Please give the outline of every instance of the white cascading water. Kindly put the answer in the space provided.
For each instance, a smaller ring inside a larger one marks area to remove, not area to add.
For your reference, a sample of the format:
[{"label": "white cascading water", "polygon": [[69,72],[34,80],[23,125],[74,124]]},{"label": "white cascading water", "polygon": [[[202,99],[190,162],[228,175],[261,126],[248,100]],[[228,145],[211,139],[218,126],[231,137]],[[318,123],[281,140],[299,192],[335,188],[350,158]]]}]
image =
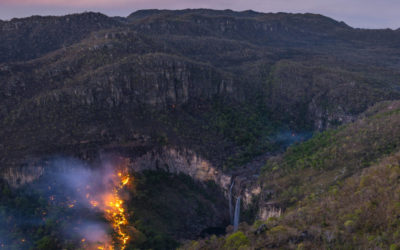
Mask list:
[{"label": "white cascading water", "polygon": [[240,204],[241,198],[240,195],[237,199],[235,209],[234,219],[233,224],[234,228],[234,232],[235,232],[239,229],[238,228],[240,217]]},{"label": "white cascading water", "polygon": [[233,213],[232,200],[232,191],[234,184],[234,179],[230,187],[229,192],[228,198],[229,200],[229,209],[231,224],[233,224],[234,217]]}]

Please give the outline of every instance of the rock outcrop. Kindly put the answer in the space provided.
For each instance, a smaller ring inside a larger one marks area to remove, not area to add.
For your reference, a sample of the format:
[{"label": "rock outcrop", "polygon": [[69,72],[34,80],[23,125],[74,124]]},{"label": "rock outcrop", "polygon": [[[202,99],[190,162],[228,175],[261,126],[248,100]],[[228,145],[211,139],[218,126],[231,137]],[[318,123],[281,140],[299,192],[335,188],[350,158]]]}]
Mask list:
[{"label": "rock outcrop", "polygon": [[113,27],[117,27],[121,25],[118,21],[99,13],[86,12],[86,13],[70,15],[60,17],[50,16],[46,17],[34,16],[27,18],[15,18],[7,22],[0,22],[0,63],[7,62],[27,60],[33,59],[55,50],[65,47],[80,41],[86,37],[92,32]]}]

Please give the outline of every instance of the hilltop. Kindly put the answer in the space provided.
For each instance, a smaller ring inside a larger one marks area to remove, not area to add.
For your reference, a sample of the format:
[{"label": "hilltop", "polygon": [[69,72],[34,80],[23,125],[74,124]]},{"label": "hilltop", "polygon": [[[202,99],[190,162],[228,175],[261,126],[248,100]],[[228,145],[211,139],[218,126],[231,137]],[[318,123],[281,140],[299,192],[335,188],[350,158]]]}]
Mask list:
[{"label": "hilltop", "polygon": [[[227,200],[231,184],[235,194],[246,196],[243,215],[250,225],[242,224],[239,233],[183,246],[190,248],[236,248],[236,238],[248,248],[271,247],[337,247],[346,243],[362,248],[384,247],[397,244],[396,197],[387,193],[396,189],[399,134],[400,63],[400,30],[379,30],[355,29],[342,22],[317,14],[301,14],[222,11],[203,9],[182,10],[139,10],[124,18],[89,12],[58,17],[32,17],[0,22],[0,174],[14,184],[22,184],[36,179],[34,168],[45,166],[49,157],[56,155],[71,156],[89,163],[95,162],[103,154],[111,153],[128,159],[132,167],[140,168],[138,187],[145,194],[132,197],[132,205],[141,216],[150,218],[148,223],[135,222],[143,227],[143,245],[150,248],[164,243],[173,246],[184,239],[193,239],[207,229],[227,225]],[[178,214],[194,209],[197,224],[187,224]],[[282,210],[283,216],[266,220],[263,216],[273,209]],[[379,222],[374,219],[366,220],[374,212],[388,215]],[[215,211],[215,216],[208,218],[205,211]],[[162,229],[163,237],[159,238],[155,228]],[[187,205],[178,209],[171,205],[183,203]],[[175,176],[176,172],[189,175],[189,180],[184,176]],[[367,197],[359,190],[366,190],[372,197]],[[386,177],[392,185],[383,185]],[[182,224],[191,229],[181,231]],[[169,203],[162,197],[172,197]],[[381,206],[380,198],[388,207]],[[180,185],[169,187],[175,181]],[[140,204],[149,204],[151,210]]]},{"label": "hilltop", "polygon": [[[2,22],[2,39],[0,49],[4,50],[0,72],[2,100],[1,107],[3,146],[17,144],[28,150],[23,154],[33,154],[37,151],[50,152],[41,141],[41,136],[51,148],[78,146],[80,141],[92,142],[97,145],[130,140],[122,127],[125,123],[133,133],[152,133],[143,130],[143,126],[133,129],[135,122],[157,124],[167,137],[180,138],[195,148],[207,144],[207,137],[227,138],[225,149],[229,144],[233,151],[242,151],[241,145],[249,142],[257,148],[260,143],[256,139],[272,133],[271,127],[285,127],[296,130],[321,130],[351,121],[375,102],[399,98],[397,62],[394,58],[398,50],[395,43],[400,36],[397,32],[389,30],[358,30],[321,15],[307,14],[266,13],[200,10],[169,11],[149,10],[135,12],[125,19],[108,17],[97,13],[86,13],[60,17],[33,17]],[[250,122],[242,117],[235,117],[236,112],[253,113],[252,123],[257,127],[249,130]],[[196,135],[181,134],[187,127],[197,126]],[[171,124],[170,119],[179,120],[179,136],[172,132],[178,124]],[[220,111],[232,110],[233,114],[221,116]],[[205,139],[201,142],[191,140],[198,137]],[[29,140],[29,131],[33,132],[33,140]],[[158,121],[163,116],[166,123]]]}]

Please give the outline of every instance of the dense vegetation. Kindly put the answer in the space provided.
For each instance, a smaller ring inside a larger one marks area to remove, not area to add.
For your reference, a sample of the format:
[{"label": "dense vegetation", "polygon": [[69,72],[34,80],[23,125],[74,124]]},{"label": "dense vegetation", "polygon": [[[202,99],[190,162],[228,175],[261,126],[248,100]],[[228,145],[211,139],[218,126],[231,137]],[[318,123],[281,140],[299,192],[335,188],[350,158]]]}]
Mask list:
[{"label": "dense vegetation", "polygon": [[240,230],[223,238],[212,237],[206,240],[185,245],[184,249],[248,249],[271,248],[306,249],[351,248],[364,249],[368,248],[398,249],[400,245],[399,237],[400,233],[400,224],[399,215],[400,211],[399,200],[399,188],[400,168],[399,153],[383,159],[378,163],[368,168],[360,174],[350,177],[343,181],[331,186],[329,190],[320,194],[314,194],[303,199],[294,207],[290,209],[281,218],[271,218],[266,221],[257,221],[252,225],[242,224]]},{"label": "dense vegetation", "polygon": [[[141,174],[136,173],[132,184],[126,191],[131,195],[127,205],[131,230],[133,239],[127,249],[174,249],[180,244],[176,239],[187,238],[199,238],[203,229],[212,228],[225,228],[227,221],[227,205],[218,189],[211,182],[206,186],[200,185],[187,176],[182,175],[176,176],[162,171],[158,172],[147,171]],[[60,182],[44,177],[40,180],[17,189],[12,188],[5,182],[1,180],[0,217],[3,223],[0,227],[0,246],[10,249],[76,249],[84,247],[81,234],[77,231],[78,225],[84,226],[86,221],[93,221],[101,223],[106,223],[104,216],[100,211],[93,213],[96,209],[85,207],[82,203],[70,200],[71,194]],[[213,225],[213,221],[226,221],[219,225]],[[218,220],[213,217],[220,217]]]},{"label": "dense vegetation", "polygon": [[[195,239],[201,237],[203,230],[207,231],[207,227],[212,228],[219,228],[223,231],[228,222],[228,216],[227,204],[219,190],[213,183],[209,183],[205,186],[200,186],[193,181],[190,177],[183,175],[177,176],[163,172],[157,172],[149,171],[136,176],[135,181],[134,189],[131,190],[131,200],[127,205],[132,211],[131,223],[141,232],[133,237],[131,248],[144,249],[172,249],[177,247],[179,243],[176,239]],[[222,221],[221,225],[213,225],[213,221]],[[199,232],[195,235],[191,232]],[[221,217],[216,220],[215,217]]]},{"label": "dense vegetation", "polygon": [[[138,11],[125,18],[113,18],[97,13],[87,13],[58,17],[33,17],[0,22],[0,176],[16,179],[21,177],[15,171],[53,155],[67,155],[93,162],[104,153],[120,154],[131,159],[148,154],[156,154],[168,148],[181,152],[195,152],[183,156],[179,164],[189,167],[192,158],[195,166],[204,167],[202,175],[225,174],[238,177],[238,186],[259,176],[260,193],[242,214],[248,222],[260,211],[272,205],[284,211],[282,217],[242,224],[236,233],[228,226],[226,237],[208,236],[213,231],[223,232],[226,225],[227,203],[219,188],[210,183],[196,183],[187,176],[175,175],[160,171],[136,173],[135,187],[129,190],[130,223],[135,226],[133,248],[171,249],[188,239],[206,235],[206,239],[184,244],[183,248],[202,249],[305,248],[399,248],[398,164],[400,140],[400,89],[400,73],[398,61],[400,36],[399,30],[375,30],[355,29],[345,24],[320,15],[221,11],[200,9],[175,11],[153,10]],[[87,217],[102,221],[102,215],[70,208],[60,201],[52,202],[47,186],[36,188],[37,183],[15,190],[1,177],[0,224],[0,243],[15,249],[33,247],[37,249],[76,248],[82,239],[63,234],[69,226],[65,221]],[[287,147],[301,131],[305,134],[300,141],[314,135],[310,140]],[[261,174],[257,171],[268,156]],[[55,188],[59,196],[65,196],[61,189]],[[231,183],[226,178],[224,188]]]},{"label": "dense vegetation", "polygon": [[[308,141],[292,146],[281,156],[270,159],[265,166],[261,179],[266,193],[261,197],[267,201],[274,201],[286,210],[283,216],[276,218],[270,218],[266,221],[256,221],[252,226],[242,223],[240,231],[222,238],[214,238],[185,245],[184,249],[231,249],[286,248],[297,249],[356,248],[361,249],[377,247],[395,249],[400,247],[399,235],[400,231],[399,211],[400,165],[399,151],[400,125],[400,102],[385,102],[377,105],[370,109],[357,121],[316,135]],[[275,190],[272,195],[269,190]]]},{"label": "dense vegetation", "polygon": [[[270,150],[273,145],[264,139],[280,126],[301,131],[321,130],[354,120],[356,116],[377,102],[400,97],[398,85],[400,77],[394,56],[397,52],[394,41],[400,40],[398,33],[388,30],[359,30],[323,16],[309,14],[301,15],[202,10],[166,11],[137,11],[127,18],[110,18],[97,13],[87,13],[62,17],[35,17],[2,22],[4,37],[0,42],[0,49],[9,51],[0,68],[0,107],[2,152],[0,157],[11,165],[21,164],[22,155],[40,155],[70,151],[77,154],[89,147],[97,150],[106,146],[135,141],[133,134],[164,136],[171,145],[194,148],[219,166],[231,167],[243,164],[261,151]],[[31,53],[27,54],[19,49],[26,42]],[[42,32],[46,32],[46,40],[42,40]],[[67,33],[60,35],[62,28]]]},{"label": "dense vegetation", "polygon": [[[63,247],[67,249],[76,249],[80,244],[82,238],[77,238],[71,231],[69,236],[64,233],[71,230],[71,223],[81,220],[93,218],[101,220],[101,215],[82,208],[72,209],[68,206],[67,194],[62,192],[62,188],[59,189],[56,184],[50,181],[47,183],[42,183],[40,187],[36,183],[29,187],[25,187],[17,190],[13,189],[6,183],[2,180],[1,185],[0,216],[2,219],[2,224],[0,228],[1,242],[2,247],[9,249],[59,249]],[[47,187],[51,186],[55,187],[51,192]],[[58,197],[63,197],[60,201]]]}]

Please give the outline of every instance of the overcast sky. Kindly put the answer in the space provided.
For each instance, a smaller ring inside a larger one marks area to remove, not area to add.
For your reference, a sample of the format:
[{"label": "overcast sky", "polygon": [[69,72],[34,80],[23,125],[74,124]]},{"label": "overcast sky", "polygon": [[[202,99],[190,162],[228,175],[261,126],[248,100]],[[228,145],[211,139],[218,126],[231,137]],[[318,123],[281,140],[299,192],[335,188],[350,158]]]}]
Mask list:
[{"label": "overcast sky", "polygon": [[0,0],[0,19],[7,20],[16,17],[24,17],[34,15],[61,15],[86,11],[98,11],[111,16],[126,16],[135,10],[152,8],[165,9],[206,8],[219,9],[246,10],[250,9],[262,12],[285,12],[302,13],[306,12],[322,14],[344,22],[354,27],[369,28],[391,28],[395,29],[400,28],[400,0]]}]

